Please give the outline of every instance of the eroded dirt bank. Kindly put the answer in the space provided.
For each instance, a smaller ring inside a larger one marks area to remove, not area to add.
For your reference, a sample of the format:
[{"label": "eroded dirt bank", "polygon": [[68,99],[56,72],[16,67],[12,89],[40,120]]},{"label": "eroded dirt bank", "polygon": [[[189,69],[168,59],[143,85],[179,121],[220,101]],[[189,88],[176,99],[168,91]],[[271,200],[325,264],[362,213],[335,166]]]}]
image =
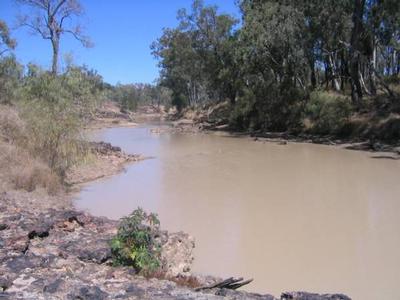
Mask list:
[{"label": "eroded dirt bank", "polygon": [[[118,222],[77,211],[72,206],[72,193],[61,193],[50,196],[46,190],[40,188],[30,192],[15,189],[0,177],[0,297],[4,299],[278,299],[270,295],[261,295],[216,288],[203,290],[199,292],[187,287],[178,286],[175,282],[167,280],[147,279],[137,275],[132,268],[112,266],[109,241],[116,232]],[[119,172],[125,164],[141,160],[141,156],[124,154],[119,148],[105,143],[95,143],[91,145],[97,162],[74,169],[68,176],[67,181],[73,188],[79,184]],[[190,268],[193,258],[194,239],[185,233],[173,233],[163,232],[160,236],[162,243],[163,268],[168,278],[175,279],[190,276]],[[321,295],[299,292],[295,293],[283,293],[279,299],[350,299],[343,295]],[[198,277],[199,283],[208,285],[216,280],[212,278]]]}]

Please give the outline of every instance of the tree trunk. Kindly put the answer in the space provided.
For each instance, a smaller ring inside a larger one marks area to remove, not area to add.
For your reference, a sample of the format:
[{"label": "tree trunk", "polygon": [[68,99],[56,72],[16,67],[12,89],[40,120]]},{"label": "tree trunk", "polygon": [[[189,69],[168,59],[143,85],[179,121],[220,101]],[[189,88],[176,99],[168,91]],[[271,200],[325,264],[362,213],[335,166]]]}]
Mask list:
[{"label": "tree trunk", "polygon": [[361,55],[360,52],[360,37],[362,33],[363,29],[363,19],[365,3],[365,0],[354,0],[354,8],[352,20],[353,20],[353,26],[351,38],[350,57],[350,69],[351,83],[352,93],[351,93],[353,104],[359,109],[361,105],[363,94],[362,88],[359,75],[360,73],[360,67],[359,69]]},{"label": "tree trunk", "polygon": [[312,89],[315,89],[317,84],[317,82],[315,70],[315,61],[313,59],[309,59],[309,61],[311,72],[310,76]]},{"label": "tree trunk", "polygon": [[375,40],[373,43],[373,52],[370,63],[369,68],[369,75],[370,87],[370,91],[372,95],[376,95],[376,78],[374,70],[376,70],[376,49]]},{"label": "tree trunk", "polygon": [[55,37],[51,40],[52,44],[53,53],[52,62],[52,74],[55,75],[57,74],[58,70],[58,65],[59,47],[59,39],[56,37]]},{"label": "tree trunk", "polygon": [[332,55],[329,55],[328,60],[330,67],[332,80],[333,86],[336,91],[340,91],[340,86],[338,80],[337,81],[336,67],[333,60]]}]

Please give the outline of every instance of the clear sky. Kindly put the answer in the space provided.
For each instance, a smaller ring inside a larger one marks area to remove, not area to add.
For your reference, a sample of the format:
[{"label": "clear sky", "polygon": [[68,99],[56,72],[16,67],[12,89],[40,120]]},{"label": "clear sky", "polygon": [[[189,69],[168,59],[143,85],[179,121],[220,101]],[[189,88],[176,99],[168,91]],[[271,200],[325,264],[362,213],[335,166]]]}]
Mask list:
[{"label": "clear sky", "polygon": [[[107,82],[114,84],[118,82],[123,83],[143,82],[152,83],[158,76],[157,61],[151,56],[150,44],[160,36],[164,27],[173,27],[177,24],[176,13],[178,9],[184,7],[189,10],[192,0],[80,0],[85,10],[85,14],[80,23],[85,27],[86,32],[94,43],[94,48],[84,49],[78,42],[67,36],[61,40],[61,58],[67,53],[71,53],[76,64],[84,64],[97,70]],[[19,61],[23,63],[33,62],[49,68],[51,61],[51,46],[49,40],[43,40],[38,36],[31,35],[26,27],[12,30],[12,36],[17,39],[18,44],[15,53]],[[0,0],[0,17],[12,28],[16,26],[16,15],[22,12],[14,0]],[[220,11],[239,17],[239,12],[234,0],[205,0],[206,4],[218,5]]]}]

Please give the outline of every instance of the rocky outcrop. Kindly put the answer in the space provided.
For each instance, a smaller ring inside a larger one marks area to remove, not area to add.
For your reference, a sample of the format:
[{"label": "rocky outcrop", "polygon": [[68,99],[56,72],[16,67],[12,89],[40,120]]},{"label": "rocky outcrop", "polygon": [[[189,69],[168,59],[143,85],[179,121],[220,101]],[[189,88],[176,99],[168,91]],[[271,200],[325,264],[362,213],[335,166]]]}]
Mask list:
[{"label": "rocky outcrop", "polygon": [[[134,268],[118,268],[112,267],[111,253],[109,243],[112,237],[116,233],[118,222],[103,218],[94,217],[84,213],[73,210],[46,209],[46,210],[25,209],[19,206],[18,200],[13,199],[8,193],[2,193],[0,201],[0,230],[0,284],[2,292],[0,296],[9,297],[13,299],[81,299],[107,299],[140,297],[148,293],[143,287],[149,284],[144,278],[135,275]],[[194,240],[185,233],[170,234],[163,232],[162,256],[167,276],[183,276],[190,271],[190,267],[193,260],[193,254]],[[160,283],[160,290],[172,285]]]},{"label": "rocky outcrop", "polygon": [[105,101],[101,106],[97,108],[94,114],[89,121],[88,128],[93,129],[105,128],[116,127],[132,127],[137,125],[135,122],[134,117],[132,113],[128,111],[124,111],[116,102],[110,101]]},{"label": "rocky outcrop", "polygon": [[128,163],[136,162],[145,159],[143,156],[135,154],[128,154],[122,151],[120,147],[114,146],[109,143],[101,142],[89,142],[88,145],[95,159],[89,164],[83,164],[72,167],[66,174],[65,182],[70,186],[78,184],[84,183],[115,174],[120,172],[126,165]]},{"label": "rocky outcrop", "polygon": [[[197,292],[193,289],[178,285],[174,281],[155,279],[147,279],[136,274],[133,268],[125,267],[113,267],[109,243],[112,236],[116,233],[118,222],[103,218],[95,217],[54,204],[54,208],[35,205],[35,201],[21,202],[21,197],[15,198],[12,194],[4,192],[0,194],[0,299],[7,299],[179,299],[183,300],[196,299],[232,299],[277,300],[274,296],[257,294],[218,288],[207,289]],[[163,242],[162,255],[166,279],[180,278],[190,275],[190,267],[192,263],[194,242],[190,236],[184,233],[172,233],[163,232],[161,238]],[[320,295],[297,292],[297,293],[283,293],[281,299],[314,300],[349,300],[345,295]],[[212,283],[215,279],[207,277],[203,282]]]}]

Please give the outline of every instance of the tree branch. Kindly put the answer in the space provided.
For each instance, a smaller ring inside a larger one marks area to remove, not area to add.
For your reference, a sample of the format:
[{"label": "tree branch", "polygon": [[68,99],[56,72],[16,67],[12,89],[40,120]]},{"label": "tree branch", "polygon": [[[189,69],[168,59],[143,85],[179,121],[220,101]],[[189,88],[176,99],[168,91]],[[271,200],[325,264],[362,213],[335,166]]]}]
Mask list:
[{"label": "tree branch", "polygon": [[75,30],[62,30],[62,32],[71,34],[74,38],[80,42],[84,47],[88,48],[92,47],[92,44],[88,37],[84,36],[80,34]]},{"label": "tree branch", "polygon": [[27,22],[21,22],[20,21],[19,26],[24,26],[30,28],[35,32],[39,34],[43,39],[51,39],[51,37],[50,35],[45,33],[44,31],[39,28],[41,27],[39,27]]}]

